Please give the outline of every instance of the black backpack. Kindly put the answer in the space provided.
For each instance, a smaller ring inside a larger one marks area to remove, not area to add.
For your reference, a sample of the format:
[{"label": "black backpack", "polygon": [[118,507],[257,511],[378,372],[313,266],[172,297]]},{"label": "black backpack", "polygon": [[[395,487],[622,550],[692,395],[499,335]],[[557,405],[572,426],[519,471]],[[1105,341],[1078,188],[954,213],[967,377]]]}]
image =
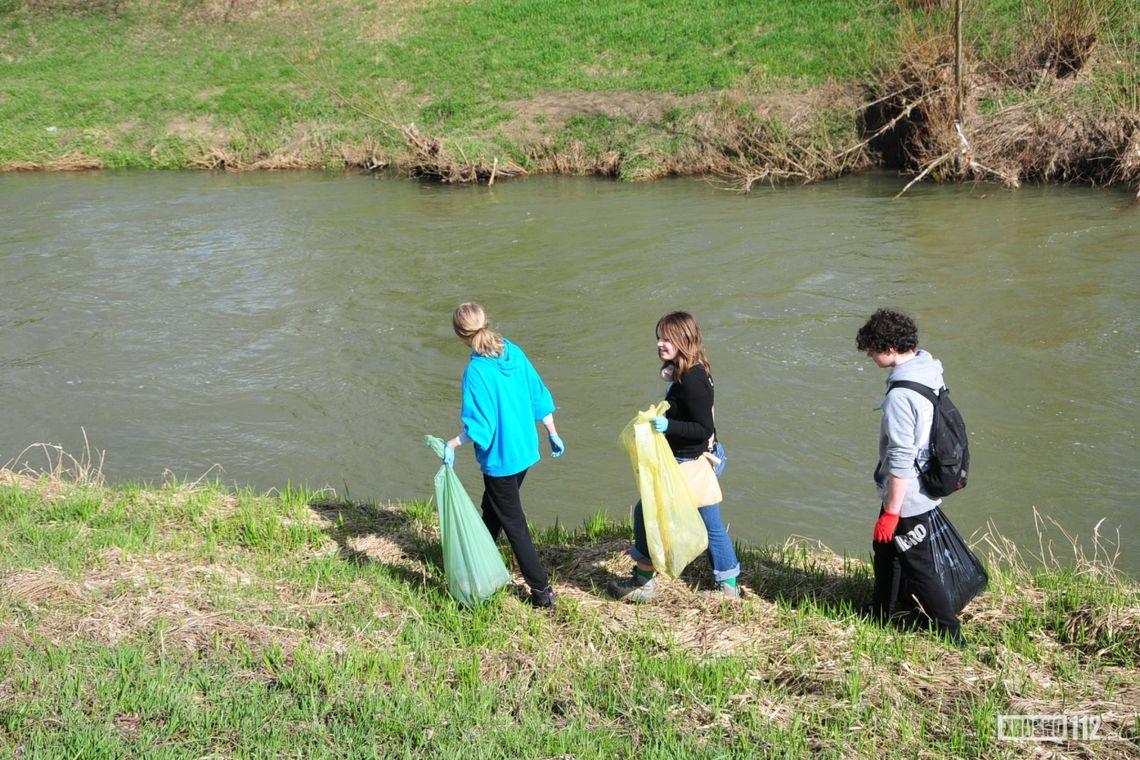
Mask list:
[{"label": "black backpack", "polygon": [[970,459],[967,433],[963,417],[950,398],[948,389],[944,386],[937,396],[928,386],[909,381],[895,381],[888,386],[888,393],[896,387],[906,388],[918,392],[933,404],[934,410],[930,440],[929,457],[926,468],[918,473],[922,489],[929,497],[938,498],[950,495],[966,486]]}]

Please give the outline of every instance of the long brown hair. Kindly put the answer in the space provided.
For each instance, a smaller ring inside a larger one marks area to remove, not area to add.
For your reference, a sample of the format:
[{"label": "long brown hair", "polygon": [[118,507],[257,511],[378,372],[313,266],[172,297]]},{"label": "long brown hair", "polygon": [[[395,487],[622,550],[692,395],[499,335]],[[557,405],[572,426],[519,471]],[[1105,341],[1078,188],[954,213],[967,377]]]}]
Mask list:
[{"label": "long brown hair", "polygon": [[663,362],[662,369],[674,365],[674,375],[675,382],[683,382],[683,377],[690,369],[698,364],[703,364],[710,378],[712,374],[711,365],[704,351],[700,329],[694,317],[688,312],[678,311],[667,314],[658,320],[656,327],[656,335],[660,338],[667,340],[677,349],[677,356],[672,362]]},{"label": "long brown hair", "polygon": [[454,330],[457,336],[477,354],[484,357],[501,355],[504,349],[503,337],[488,327],[488,321],[483,307],[475,302],[466,302],[459,305],[454,311],[452,321]]}]

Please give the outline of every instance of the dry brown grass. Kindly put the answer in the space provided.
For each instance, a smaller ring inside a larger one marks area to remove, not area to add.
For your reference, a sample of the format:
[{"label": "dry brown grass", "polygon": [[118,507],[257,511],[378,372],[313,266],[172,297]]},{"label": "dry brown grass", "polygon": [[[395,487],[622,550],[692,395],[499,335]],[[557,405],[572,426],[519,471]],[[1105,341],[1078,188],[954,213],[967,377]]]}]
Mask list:
[{"label": "dry brown grass", "polygon": [[103,482],[103,467],[106,453],[98,450],[92,451],[85,429],[81,428],[84,444],[83,450],[78,456],[68,453],[61,444],[37,443],[28,445],[16,456],[0,469],[0,484],[44,482],[44,487],[57,491],[69,490],[76,485],[87,486],[101,486]]},{"label": "dry brown grass", "polygon": [[619,177],[624,159],[622,152],[615,150],[595,151],[580,140],[571,140],[567,146],[552,138],[546,138],[527,146],[528,159],[535,167],[537,173],[582,176]]},{"label": "dry brown grass", "polygon": [[72,153],[57,159],[45,162],[11,161],[0,164],[0,172],[19,172],[42,171],[50,172],[63,171],[77,171],[96,170],[104,168],[103,162],[99,159],[80,154]]},{"label": "dry brown grass", "polygon": [[[224,564],[196,565],[190,557],[174,555],[129,557],[110,550],[100,567],[87,569],[81,581],[69,580],[53,569],[25,571],[0,577],[0,593],[21,603],[36,619],[36,633],[50,641],[58,642],[76,638],[111,645],[126,641],[147,641],[157,638],[160,648],[176,647],[190,653],[211,651],[220,647],[229,651],[276,646],[289,654],[302,644],[340,652],[351,644],[351,636],[305,625],[300,621],[312,611],[352,603],[369,596],[369,590],[361,585],[347,592],[290,589],[277,584],[268,589],[277,593],[275,599],[266,598],[265,578],[252,577],[238,567]],[[295,625],[271,625],[267,620],[293,614],[299,622]],[[225,599],[224,607],[217,606],[217,598]]]},{"label": "dry brown grass", "polygon": [[192,168],[210,171],[238,172],[284,170],[312,169],[321,167],[321,162],[308,159],[294,153],[277,153],[257,158],[247,158],[236,152],[220,146],[212,146],[207,148],[200,154],[191,159]]}]

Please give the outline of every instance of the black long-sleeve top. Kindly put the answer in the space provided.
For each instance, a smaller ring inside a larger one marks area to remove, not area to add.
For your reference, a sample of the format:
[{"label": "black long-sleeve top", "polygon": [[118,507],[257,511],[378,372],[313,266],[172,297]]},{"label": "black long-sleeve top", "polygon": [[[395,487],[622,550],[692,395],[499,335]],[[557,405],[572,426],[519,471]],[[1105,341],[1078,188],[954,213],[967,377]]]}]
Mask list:
[{"label": "black long-sleeve top", "polygon": [[688,370],[681,382],[674,381],[668,389],[665,399],[670,405],[664,416],[670,421],[665,436],[676,458],[695,458],[710,448],[709,441],[716,435],[713,410],[714,394],[712,381],[704,366],[699,364]]}]

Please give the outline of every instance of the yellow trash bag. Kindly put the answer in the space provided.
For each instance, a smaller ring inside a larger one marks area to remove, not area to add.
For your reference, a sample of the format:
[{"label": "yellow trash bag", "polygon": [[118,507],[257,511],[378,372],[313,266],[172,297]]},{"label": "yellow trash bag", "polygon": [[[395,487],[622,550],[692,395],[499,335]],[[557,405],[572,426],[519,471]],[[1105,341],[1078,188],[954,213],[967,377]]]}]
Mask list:
[{"label": "yellow trash bag", "polygon": [[629,454],[637,481],[642,504],[642,512],[649,552],[655,569],[669,577],[677,577],[690,562],[706,550],[708,543],[707,532],[686,479],[664,436],[653,429],[652,418],[663,415],[669,407],[668,402],[664,401],[640,413],[626,425],[620,436],[620,442]]}]

